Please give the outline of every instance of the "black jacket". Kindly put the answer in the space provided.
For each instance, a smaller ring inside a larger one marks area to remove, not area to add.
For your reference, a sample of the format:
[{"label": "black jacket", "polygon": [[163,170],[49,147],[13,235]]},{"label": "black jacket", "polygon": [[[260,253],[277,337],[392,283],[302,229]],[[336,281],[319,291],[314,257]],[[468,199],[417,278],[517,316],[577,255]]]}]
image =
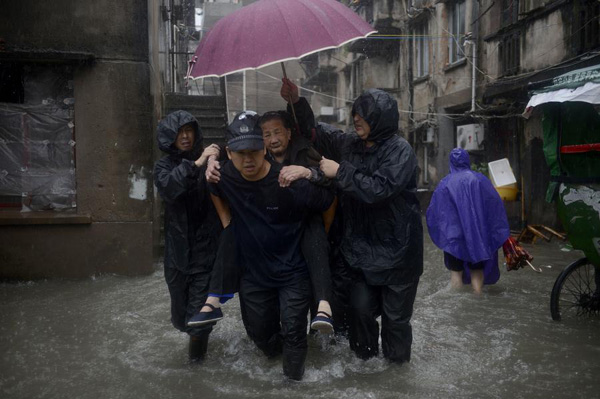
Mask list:
[{"label": "black jacket", "polygon": [[353,105],[353,116],[356,112],[365,119],[371,128],[369,140],[376,142],[370,149],[355,133],[344,133],[332,126],[320,123],[316,126],[309,105],[303,97],[295,106],[303,134],[312,140],[316,148],[322,155],[339,163],[339,169],[334,182],[340,196],[343,219],[343,235],[340,250],[349,267],[362,270],[368,283],[378,285],[403,283],[423,274],[423,234],[419,202],[416,196],[417,161],[414,152],[408,142],[397,135],[398,119],[397,102],[390,96],[381,90],[369,90],[359,97]]},{"label": "black jacket", "polygon": [[[154,183],[165,204],[164,226],[165,248],[164,261],[165,267],[174,268],[186,274],[211,271],[215,258],[221,226],[211,201],[202,169],[195,166],[194,161],[202,152],[202,136],[196,119],[186,111],[175,111],[162,120],[158,126],[157,137],[159,148],[168,155],[156,162],[154,170]],[[188,123],[193,123],[196,132],[193,151],[183,152],[173,147],[179,128]]]},{"label": "black jacket", "polygon": [[[282,164],[283,166],[296,165],[305,167],[310,169],[313,173],[314,178],[310,179],[311,183],[317,184],[317,185],[329,187],[330,182],[323,174],[319,168],[319,163],[322,157],[319,153],[313,146],[310,140],[306,138],[294,129]],[[272,155],[267,151],[267,159],[275,164],[278,163]],[[292,113],[288,110],[290,114]]]}]

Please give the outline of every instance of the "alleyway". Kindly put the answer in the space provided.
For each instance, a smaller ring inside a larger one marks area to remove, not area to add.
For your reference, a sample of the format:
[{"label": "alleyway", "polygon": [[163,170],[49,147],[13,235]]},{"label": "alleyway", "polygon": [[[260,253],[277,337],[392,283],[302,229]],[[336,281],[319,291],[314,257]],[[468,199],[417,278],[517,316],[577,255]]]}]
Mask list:
[{"label": "alleyway", "polygon": [[483,296],[478,298],[467,292],[453,292],[448,289],[449,275],[441,264],[442,256],[426,237],[426,262],[415,306],[413,358],[411,364],[400,367],[390,365],[380,358],[365,362],[357,360],[344,342],[334,345],[319,339],[311,339],[305,379],[300,383],[290,383],[282,377],[280,360],[269,361],[262,357],[243,332],[237,301],[226,307],[226,317],[214,330],[208,360],[202,365],[187,364],[187,339],[170,326],[168,295],[160,268],[150,276],[138,278],[103,276],[83,281],[48,281],[0,284],[0,398],[288,398],[594,398],[600,391],[600,322],[587,320],[575,323],[556,323],[550,319],[549,298],[554,280],[562,268],[580,256],[579,251],[565,251],[561,242],[543,243],[525,247],[536,257],[535,263],[553,265],[552,269],[538,275],[527,269],[503,274],[497,285],[486,288]]}]

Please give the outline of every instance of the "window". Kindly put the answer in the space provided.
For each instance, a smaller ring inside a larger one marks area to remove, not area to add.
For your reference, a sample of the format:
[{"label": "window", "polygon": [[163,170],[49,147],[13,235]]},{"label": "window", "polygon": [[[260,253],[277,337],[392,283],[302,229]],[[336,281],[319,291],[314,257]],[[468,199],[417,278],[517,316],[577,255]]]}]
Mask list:
[{"label": "window", "polygon": [[501,6],[502,8],[502,27],[507,26],[518,22],[519,0],[502,0]]},{"label": "window", "polygon": [[517,74],[519,72],[520,62],[520,32],[514,32],[514,33],[504,36],[501,40],[498,53],[500,62],[501,74],[505,76]]},{"label": "window", "polygon": [[74,105],[71,68],[67,66],[58,66],[26,65],[18,63],[0,63],[0,88],[11,88],[0,99],[0,210],[18,210],[22,211],[68,209],[75,208]]},{"label": "window", "polygon": [[452,64],[465,58],[464,49],[465,27],[465,1],[463,0],[462,1],[458,1],[449,5],[450,9],[449,16],[449,63]]},{"label": "window", "polygon": [[355,98],[359,96],[362,92],[362,88],[363,70],[362,60],[359,59],[354,62],[352,70],[352,97]]},{"label": "window", "polygon": [[576,46],[578,54],[592,50],[600,45],[600,3],[588,0],[586,1],[580,1],[576,8],[576,17],[579,20],[577,24],[573,24],[573,28],[575,31],[573,35],[576,42]]},{"label": "window", "polygon": [[426,76],[429,74],[429,47],[430,41],[428,35],[428,26],[424,23],[418,27],[413,31],[414,55],[414,59],[415,63],[414,68],[414,77],[418,78]]}]

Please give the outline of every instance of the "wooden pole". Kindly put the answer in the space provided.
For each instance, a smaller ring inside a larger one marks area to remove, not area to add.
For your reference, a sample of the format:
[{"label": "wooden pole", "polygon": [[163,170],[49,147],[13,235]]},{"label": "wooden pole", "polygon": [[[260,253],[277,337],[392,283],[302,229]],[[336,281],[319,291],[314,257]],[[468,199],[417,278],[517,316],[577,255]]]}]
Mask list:
[{"label": "wooden pole", "polygon": [[[300,133],[299,128],[299,126],[295,111],[291,96],[291,94],[288,98],[288,102],[290,105],[295,123],[298,130],[298,133]],[[280,63],[282,68],[284,78],[288,79],[287,78],[286,70],[283,62]]]},{"label": "wooden pole", "polygon": [[521,172],[521,215],[522,219],[521,220],[523,230],[527,225],[527,223],[525,215],[525,186],[523,176]]}]

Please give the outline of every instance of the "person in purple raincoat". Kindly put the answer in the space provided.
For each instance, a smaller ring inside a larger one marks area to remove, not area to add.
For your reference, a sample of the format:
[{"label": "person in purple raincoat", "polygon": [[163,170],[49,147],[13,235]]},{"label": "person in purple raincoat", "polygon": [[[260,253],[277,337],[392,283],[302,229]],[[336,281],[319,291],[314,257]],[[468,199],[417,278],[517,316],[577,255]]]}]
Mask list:
[{"label": "person in purple raincoat", "polygon": [[470,282],[475,293],[481,293],[482,285],[496,283],[500,275],[498,265],[498,250],[511,234],[502,200],[489,179],[480,173],[471,170],[469,155],[464,149],[456,148],[450,152],[450,173],[441,180],[433,194],[426,216],[430,236],[435,245],[444,251],[444,263],[451,272],[451,286],[457,288]]}]

